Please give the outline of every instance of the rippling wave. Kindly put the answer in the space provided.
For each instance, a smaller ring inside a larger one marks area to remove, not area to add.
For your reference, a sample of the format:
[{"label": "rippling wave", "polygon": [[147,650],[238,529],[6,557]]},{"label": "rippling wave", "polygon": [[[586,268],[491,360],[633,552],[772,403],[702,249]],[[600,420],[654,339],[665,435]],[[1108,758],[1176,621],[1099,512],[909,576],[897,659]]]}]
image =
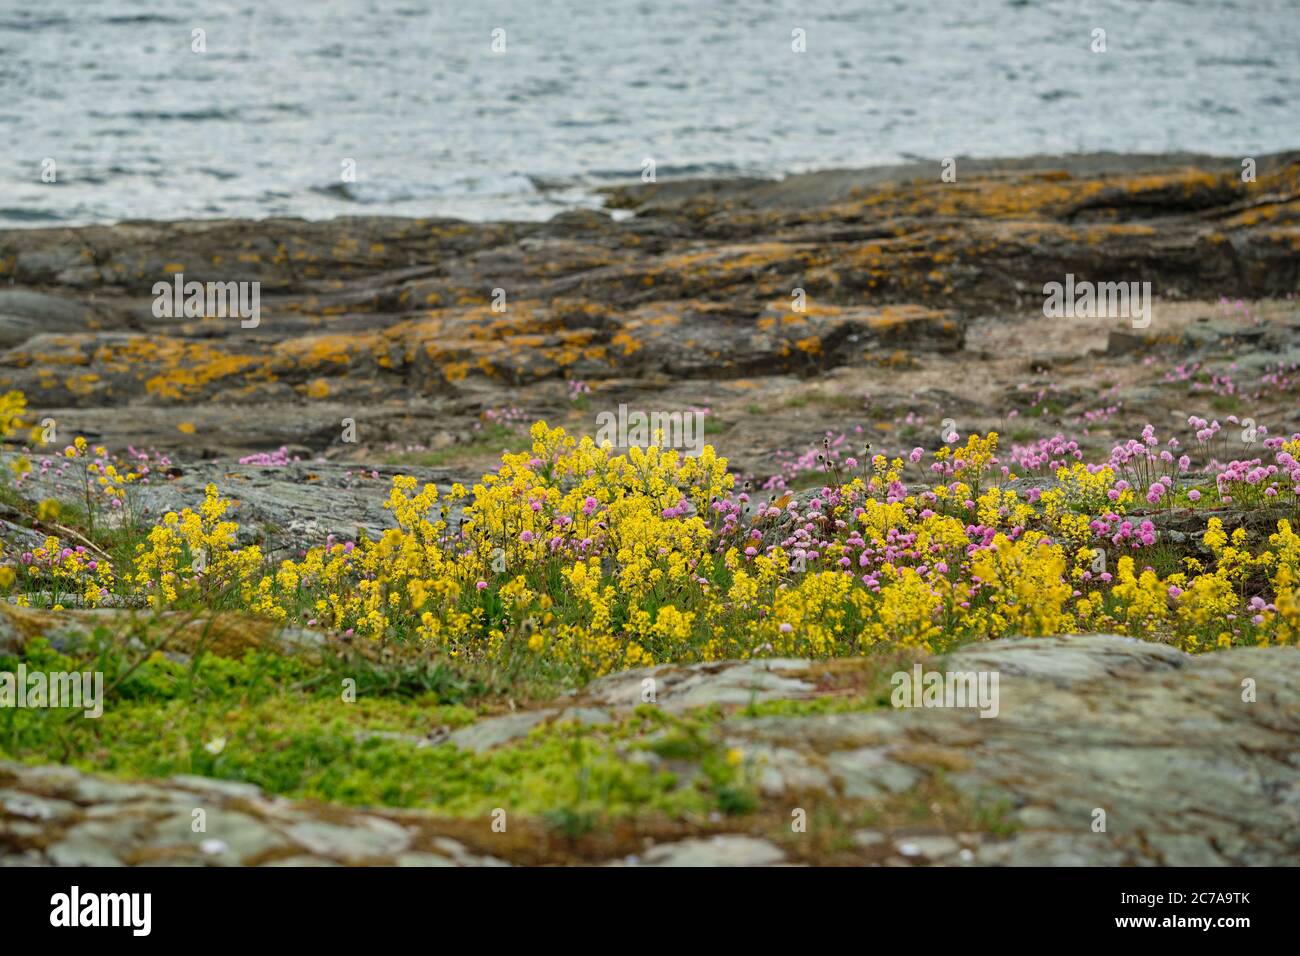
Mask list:
[{"label": "rippling wave", "polygon": [[[99,223],[131,218],[329,216],[361,213],[543,219],[567,207],[599,205],[595,188],[640,178],[645,160],[654,159],[656,176],[778,176],[792,171],[889,163],[915,158],[1111,151],[1152,153],[1178,150],[1244,156],[1295,147],[1300,121],[1295,68],[1300,61],[1300,21],[1293,0],[1163,0],[1093,3],[1009,0],[831,2],[763,0],[718,4],[679,0],[529,0],[413,3],[408,0],[232,0],[172,0],[164,13],[141,13],[133,0],[104,0],[55,15],[0,0],[0,224]],[[1107,52],[1093,53],[1092,32],[1107,30]],[[493,30],[505,30],[505,52],[491,51]],[[806,32],[806,53],[791,49],[795,29]],[[205,52],[193,52],[195,30],[204,30]],[[41,180],[51,159],[56,182]]]}]

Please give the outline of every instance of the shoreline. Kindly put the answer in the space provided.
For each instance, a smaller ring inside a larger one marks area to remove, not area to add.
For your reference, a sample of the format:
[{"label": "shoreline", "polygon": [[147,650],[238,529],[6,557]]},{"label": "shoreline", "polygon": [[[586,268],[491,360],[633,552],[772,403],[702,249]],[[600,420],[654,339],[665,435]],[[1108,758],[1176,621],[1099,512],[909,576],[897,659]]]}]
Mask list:
[{"label": "shoreline", "polygon": [[[31,223],[0,223],[0,232],[107,227],[141,224],[296,221],[322,224],[352,218],[438,219],[475,225],[545,223],[561,216],[590,212],[617,214],[705,198],[744,202],[759,208],[787,207],[802,204],[827,204],[848,199],[858,190],[938,179],[942,158],[856,167],[832,167],[773,175],[687,176],[664,178],[654,183],[640,183],[633,174],[626,181],[603,185],[575,180],[539,180],[525,173],[539,194],[579,190],[583,200],[598,200],[602,205],[591,207],[580,201],[559,205],[549,218],[515,219],[504,217],[474,219],[433,214],[393,215],[366,212],[366,205],[350,198],[355,210],[318,218],[276,216],[242,217],[213,216],[170,219],[124,219],[108,222],[62,222],[39,210],[27,210]],[[1180,168],[1194,168],[1219,173],[1239,170],[1243,158],[1181,151],[1154,153],[1098,152],[977,158],[959,155],[955,158],[959,174],[979,175],[1064,173],[1073,177],[1137,175]],[[1299,147],[1253,156],[1260,175],[1300,159]]]}]

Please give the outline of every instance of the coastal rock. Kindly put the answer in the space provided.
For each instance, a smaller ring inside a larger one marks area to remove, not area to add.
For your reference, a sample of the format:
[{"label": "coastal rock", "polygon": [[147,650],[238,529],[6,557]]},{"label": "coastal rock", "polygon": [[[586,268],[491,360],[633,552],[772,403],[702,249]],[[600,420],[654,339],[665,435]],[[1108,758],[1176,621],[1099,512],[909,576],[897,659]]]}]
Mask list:
[{"label": "coastal rock", "polygon": [[[1059,320],[1048,337],[1006,319],[1042,311],[1044,282],[1054,276],[1149,282],[1162,308],[1143,335],[1111,329],[1111,356],[1136,355],[1181,334],[1183,349],[1201,352],[1235,342],[1263,355],[1271,332],[1223,316],[1179,331],[1167,316],[1169,305],[1192,299],[1285,297],[1300,281],[1299,159],[1282,155],[1261,163],[1259,182],[1248,184],[1213,162],[1200,170],[1165,161],[978,164],[959,184],[909,179],[906,170],[793,178],[783,184],[749,182],[677,203],[663,199],[688,187],[666,184],[620,195],[640,213],[622,221],[600,215],[563,216],[546,223],[464,223],[452,220],[361,217],[318,222],[284,219],[158,223],[0,231],[0,349],[0,387],[21,389],[38,414],[55,418],[64,432],[209,457],[294,445],[337,456],[357,451],[342,440],[343,419],[353,420],[361,446],[423,442],[475,426],[487,411],[528,399],[529,407],[563,412],[565,381],[584,381],[616,404],[637,391],[670,400],[677,385],[698,396],[753,387],[752,381],[827,379],[839,369],[941,367],[946,356],[971,364],[1004,354],[972,336],[973,324],[995,316],[1019,353],[1068,334]],[[178,276],[192,282],[260,282],[260,312],[254,328],[235,316],[155,318],[153,286]],[[1061,361],[1076,364],[1085,352],[1062,340]],[[1107,324],[1099,322],[1094,348],[1106,350]]]}]

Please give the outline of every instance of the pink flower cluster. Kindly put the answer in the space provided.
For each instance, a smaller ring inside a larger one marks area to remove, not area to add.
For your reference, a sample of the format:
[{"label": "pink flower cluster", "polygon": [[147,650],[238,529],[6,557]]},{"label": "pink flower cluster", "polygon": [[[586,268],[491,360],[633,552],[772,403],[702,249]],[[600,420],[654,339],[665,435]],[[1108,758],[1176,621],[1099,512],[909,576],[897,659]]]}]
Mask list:
[{"label": "pink flower cluster", "polygon": [[261,452],[242,457],[238,460],[240,464],[267,467],[281,467],[301,460],[299,456],[294,456],[290,458],[287,446],[283,446],[271,452]]},{"label": "pink flower cluster", "polygon": [[1030,472],[1046,469],[1049,473],[1067,465],[1068,458],[1079,462],[1084,456],[1077,441],[1069,440],[1059,433],[1050,438],[1042,439],[1031,445],[1013,445],[1011,451],[1012,462],[1023,471]]},{"label": "pink flower cluster", "polygon": [[1134,549],[1153,546],[1156,539],[1156,531],[1153,523],[1149,520],[1144,520],[1137,524],[1112,512],[1108,512],[1091,521],[1090,528],[1097,537],[1109,540],[1116,547],[1128,547]]}]

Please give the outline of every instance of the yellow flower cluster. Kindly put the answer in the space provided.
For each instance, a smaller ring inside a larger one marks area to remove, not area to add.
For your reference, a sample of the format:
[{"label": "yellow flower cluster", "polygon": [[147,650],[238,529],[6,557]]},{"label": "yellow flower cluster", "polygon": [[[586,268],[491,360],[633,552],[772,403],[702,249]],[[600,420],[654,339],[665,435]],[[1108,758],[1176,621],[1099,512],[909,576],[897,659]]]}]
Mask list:
[{"label": "yellow flower cluster", "polygon": [[205,499],[197,513],[188,507],[179,513],[168,512],[160,524],[151,529],[135,560],[133,582],[155,608],[176,602],[182,595],[204,599],[215,606],[231,592],[248,601],[251,596],[250,590],[263,572],[262,554],[258,546],[236,547],[237,522],[222,520],[233,504],[219,496],[215,485],[205,486]]},{"label": "yellow flower cluster", "polygon": [[[110,562],[99,557],[82,545],[68,547],[56,536],[47,536],[42,545],[22,554],[16,564],[0,567],[0,583],[7,587],[20,585],[22,592],[15,599],[20,606],[31,605],[31,593],[40,593],[44,603],[59,609],[66,603],[96,607],[101,605],[115,587],[115,575]],[[48,513],[54,502],[42,502],[42,508]]]},{"label": "yellow flower cluster", "polygon": [[[997,435],[971,436],[962,448],[941,447],[933,468],[948,480],[920,490],[902,486],[903,461],[877,456],[867,469],[809,494],[761,503],[736,490],[726,462],[708,446],[695,458],[653,446],[621,453],[538,422],[528,452],[504,455],[500,467],[469,489],[456,485],[444,490],[406,476],[394,478],[385,503],[395,525],[376,537],[312,547],[297,559],[268,562],[256,545],[241,545],[229,502],[210,484],[198,509],[169,513],[151,530],[122,579],[126,597],[159,607],[181,604],[247,609],[275,620],[393,640],[419,639],[456,656],[561,670],[579,678],[652,663],[774,655],[820,657],[859,653],[872,645],[904,645],[937,650],[968,640],[1110,629],[1202,650],[1233,643],[1293,643],[1300,632],[1300,543],[1287,520],[1255,551],[1244,528],[1229,533],[1212,517],[1203,535],[1204,560],[1189,547],[1177,572],[1157,573],[1154,551],[1131,548],[1107,574],[1093,566],[1098,516],[1120,514],[1133,497],[1110,468],[1063,467],[1053,488],[1025,498],[1000,482],[981,491],[982,478],[996,465]],[[84,557],[63,557],[90,604]],[[100,590],[114,586],[108,569],[90,575]]]},{"label": "yellow flower cluster", "polygon": [[18,391],[10,391],[0,395],[0,439],[7,439],[16,435],[24,426],[24,415],[27,409],[25,394]]}]

